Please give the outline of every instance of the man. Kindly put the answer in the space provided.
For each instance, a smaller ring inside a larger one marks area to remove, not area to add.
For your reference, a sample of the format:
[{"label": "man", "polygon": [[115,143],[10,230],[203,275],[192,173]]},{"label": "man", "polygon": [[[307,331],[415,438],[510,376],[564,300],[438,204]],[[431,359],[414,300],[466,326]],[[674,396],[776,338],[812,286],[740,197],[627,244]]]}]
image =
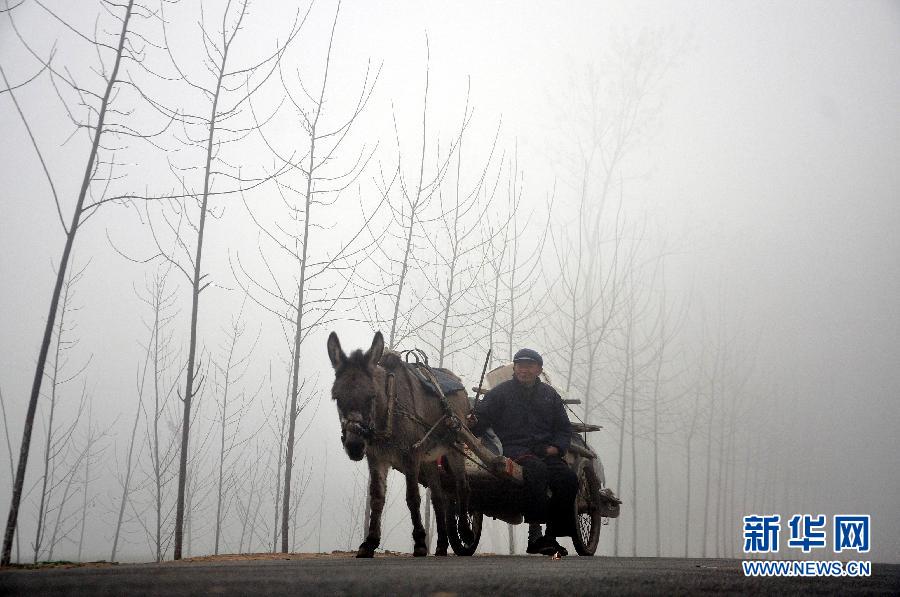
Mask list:
[{"label": "man", "polygon": [[[569,447],[571,428],[561,397],[552,387],[540,381],[543,363],[542,355],[528,348],[517,351],[514,357],[514,377],[492,389],[476,406],[470,424],[476,436],[491,428],[501,441],[504,455],[522,465],[527,500],[525,517],[532,525],[544,519],[548,521],[546,534],[541,536],[530,533],[527,552],[548,555],[566,555],[566,551],[555,539],[560,536],[571,536],[574,532],[574,501],[577,491],[577,477],[562,458]],[[548,487],[552,495],[548,499]]]}]

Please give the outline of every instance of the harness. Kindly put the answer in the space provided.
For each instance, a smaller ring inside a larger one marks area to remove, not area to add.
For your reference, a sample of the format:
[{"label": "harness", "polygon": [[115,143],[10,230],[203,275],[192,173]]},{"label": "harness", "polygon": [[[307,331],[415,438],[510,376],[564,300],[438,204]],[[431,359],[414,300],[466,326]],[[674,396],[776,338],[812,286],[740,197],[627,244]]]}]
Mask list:
[{"label": "harness", "polygon": [[385,393],[387,401],[383,423],[379,429],[375,399],[372,402],[367,425],[363,420],[355,420],[349,417],[343,420],[343,433],[350,431],[370,441],[376,441],[386,444],[393,444],[394,411],[428,430],[422,438],[410,447],[414,451],[420,450],[430,435],[444,422],[452,430],[458,430],[461,424],[459,420],[453,412],[448,401],[434,372],[428,363],[427,355],[420,349],[412,349],[401,352],[413,378],[424,384],[429,382],[437,392],[444,415],[433,424],[428,423],[416,414],[396,405],[396,378],[393,372],[388,371],[385,381]]},{"label": "harness", "polygon": [[[437,378],[429,364],[427,356],[421,349],[410,349],[401,352],[408,367],[415,370],[414,378],[426,378],[436,389],[444,414],[432,425],[416,414],[397,404],[396,384],[395,373],[388,371],[385,381],[385,392],[387,403],[383,425],[379,428],[377,423],[376,400],[372,401],[370,416],[368,425],[358,420],[344,419],[344,430],[350,430],[370,441],[375,441],[401,449],[410,449],[415,452],[420,450],[429,437],[442,423],[455,433],[464,429],[460,420],[453,412]],[[393,425],[395,412],[427,430],[422,438],[409,447],[397,445],[393,440]],[[453,441],[448,447],[463,455],[468,460],[480,468],[497,476],[501,476],[498,471],[470,455]],[[507,477],[511,474],[507,471]]]},{"label": "harness", "polygon": [[445,394],[433,370],[429,365],[427,355],[420,349],[417,348],[401,352],[407,365],[414,369],[417,375],[423,378],[432,385],[440,400],[443,412],[445,418],[455,418]]},{"label": "harness", "polygon": [[[395,374],[389,371],[386,376],[385,385],[385,394],[387,398],[387,404],[385,416],[385,424],[383,430],[372,429],[372,437],[383,441],[388,440],[392,437],[393,429],[393,414],[394,404],[396,400],[396,387]],[[375,402],[373,399],[372,406],[372,411],[370,421],[376,421]]]}]

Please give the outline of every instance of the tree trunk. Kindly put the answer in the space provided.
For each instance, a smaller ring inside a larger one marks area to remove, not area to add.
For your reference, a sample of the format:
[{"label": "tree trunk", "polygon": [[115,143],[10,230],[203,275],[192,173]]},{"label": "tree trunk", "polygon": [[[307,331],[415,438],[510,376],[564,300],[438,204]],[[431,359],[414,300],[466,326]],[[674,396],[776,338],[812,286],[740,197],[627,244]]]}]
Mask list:
[{"label": "tree trunk", "polygon": [[686,459],[687,463],[686,484],[685,534],[684,547],[684,558],[688,557],[689,551],[691,502],[692,494],[692,454],[691,450],[693,437],[696,430],[697,418],[699,414],[699,407],[700,391],[698,386],[693,407],[690,426],[686,439]]},{"label": "tree trunk", "polygon": [[83,487],[83,498],[81,524],[76,561],[81,561],[87,510],[90,476],[91,451],[95,438],[91,427],[92,423],[92,402],[89,403],[88,420],[88,434],[85,463]]},{"label": "tree trunk", "polygon": [[[632,557],[637,557],[637,548],[638,534],[637,530],[638,510],[638,497],[637,488],[638,484],[637,465],[637,458],[635,412],[636,393],[635,382],[636,375],[632,374],[631,379],[630,404],[630,436],[632,463],[632,550]],[[634,358],[632,358],[632,363],[634,362]]]},{"label": "tree trunk", "polygon": [[[626,420],[626,404],[628,393],[629,378],[633,375],[631,357],[632,357],[631,348],[631,328],[629,319],[625,332],[625,347],[624,351],[625,359],[625,366],[623,374],[622,396],[620,414],[620,430],[618,443],[619,453],[618,458],[616,480],[619,486],[619,491],[623,491],[623,485],[622,474],[624,454],[624,440]],[[615,523],[614,540],[614,556],[619,556],[620,523]]]},{"label": "tree trunk", "polygon": [[213,171],[212,167],[218,118],[218,105],[223,85],[228,57],[231,44],[240,28],[240,23],[246,11],[245,3],[230,36],[225,39],[226,34],[223,28],[223,44],[220,61],[216,73],[216,85],[212,100],[206,144],[203,193],[201,202],[192,285],[192,304],[189,349],[185,393],[182,399],[184,404],[176,518],[174,553],[173,558],[178,561],[182,556],[183,528],[185,517],[185,494],[187,479],[187,459],[189,444],[191,409],[193,397],[199,389],[194,387],[195,376],[199,370],[195,368],[197,341],[197,332],[200,294],[208,284],[200,285],[206,274],[201,274],[202,255],[211,179]]},{"label": "tree trunk", "polygon": [[725,455],[724,451],[725,437],[725,411],[724,404],[721,412],[719,434],[719,444],[716,482],[715,531],[716,544],[715,545],[715,553],[716,557],[722,557],[722,540],[721,536],[723,509],[725,482],[723,481],[724,473],[724,463]]},{"label": "tree trunk", "polygon": [[689,557],[690,523],[691,501],[691,489],[692,485],[691,480],[692,464],[690,435],[687,442],[686,458],[687,462],[686,485],[685,529],[684,540],[684,550],[683,557]]},{"label": "tree trunk", "polygon": [[155,531],[154,540],[156,561],[160,562],[163,556],[162,547],[162,465],[160,460],[159,445],[160,396],[160,343],[159,338],[160,326],[160,305],[158,300],[159,294],[157,294],[154,301],[153,363],[154,369],[154,415],[153,426],[152,451],[155,492]]},{"label": "tree trunk", "polygon": [[226,365],[224,370],[225,378],[223,391],[220,434],[220,447],[219,454],[215,533],[214,544],[214,554],[218,555],[221,535],[223,496],[224,466],[225,454],[228,396],[230,387],[230,379],[235,348],[240,334],[236,323],[232,330],[233,334]]},{"label": "tree trunk", "polygon": [[661,534],[660,527],[661,523],[660,506],[660,487],[661,483],[659,472],[659,399],[662,369],[666,344],[664,320],[661,330],[661,343],[659,352],[657,356],[657,365],[655,374],[653,396],[653,424],[652,437],[654,490],[655,542],[655,557],[661,557]]},{"label": "tree trunk", "polygon": [[[3,423],[8,452],[11,479],[11,483],[14,483],[15,479],[15,466],[13,460],[13,454],[12,450],[11,437],[8,424],[8,419],[5,408],[5,403],[3,398],[2,389],[0,389],[0,416],[2,416]],[[16,561],[18,561],[21,556],[20,539],[18,533],[15,537],[16,541]]]},{"label": "tree trunk", "polygon": [[712,448],[713,422],[715,411],[714,407],[716,394],[715,387],[715,379],[713,379],[711,386],[709,415],[707,427],[706,470],[706,474],[705,497],[703,509],[704,514],[702,544],[702,557],[706,558],[708,554],[708,526],[710,510],[709,506],[710,502],[712,462]]}]

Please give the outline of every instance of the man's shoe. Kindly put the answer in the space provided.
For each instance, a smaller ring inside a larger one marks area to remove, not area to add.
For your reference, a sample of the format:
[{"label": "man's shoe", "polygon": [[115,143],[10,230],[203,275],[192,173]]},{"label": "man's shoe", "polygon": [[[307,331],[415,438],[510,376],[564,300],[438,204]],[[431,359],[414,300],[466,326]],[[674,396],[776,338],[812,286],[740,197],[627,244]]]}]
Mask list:
[{"label": "man's shoe", "polygon": [[531,554],[552,555],[556,553],[559,548],[561,548],[553,538],[542,536],[533,541],[529,542],[525,553]]},{"label": "man's shoe", "polygon": [[568,550],[554,540],[554,553],[548,554],[556,557],[563,557],[568,555]]}]

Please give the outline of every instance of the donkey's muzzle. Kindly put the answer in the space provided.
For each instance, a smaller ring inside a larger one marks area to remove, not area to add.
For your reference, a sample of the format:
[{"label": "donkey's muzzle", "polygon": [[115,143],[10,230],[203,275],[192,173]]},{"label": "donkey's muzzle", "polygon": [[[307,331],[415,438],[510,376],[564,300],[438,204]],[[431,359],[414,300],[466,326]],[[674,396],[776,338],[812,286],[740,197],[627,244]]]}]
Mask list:
[{"label": "donkey's muzzle", "polygon": [[359,461],[365,456],[366,444],[366,439],[370,434],[368,428],[359,421],[355,420],[347,420],[343,426],[341,439],[348,456],[354,461]]},{"label": "donkey's muzzle", "polygon": [[366,443],[362,439],[354,438],[344,443],[345,450],[352,461],[361,461],[365,455]]}]

